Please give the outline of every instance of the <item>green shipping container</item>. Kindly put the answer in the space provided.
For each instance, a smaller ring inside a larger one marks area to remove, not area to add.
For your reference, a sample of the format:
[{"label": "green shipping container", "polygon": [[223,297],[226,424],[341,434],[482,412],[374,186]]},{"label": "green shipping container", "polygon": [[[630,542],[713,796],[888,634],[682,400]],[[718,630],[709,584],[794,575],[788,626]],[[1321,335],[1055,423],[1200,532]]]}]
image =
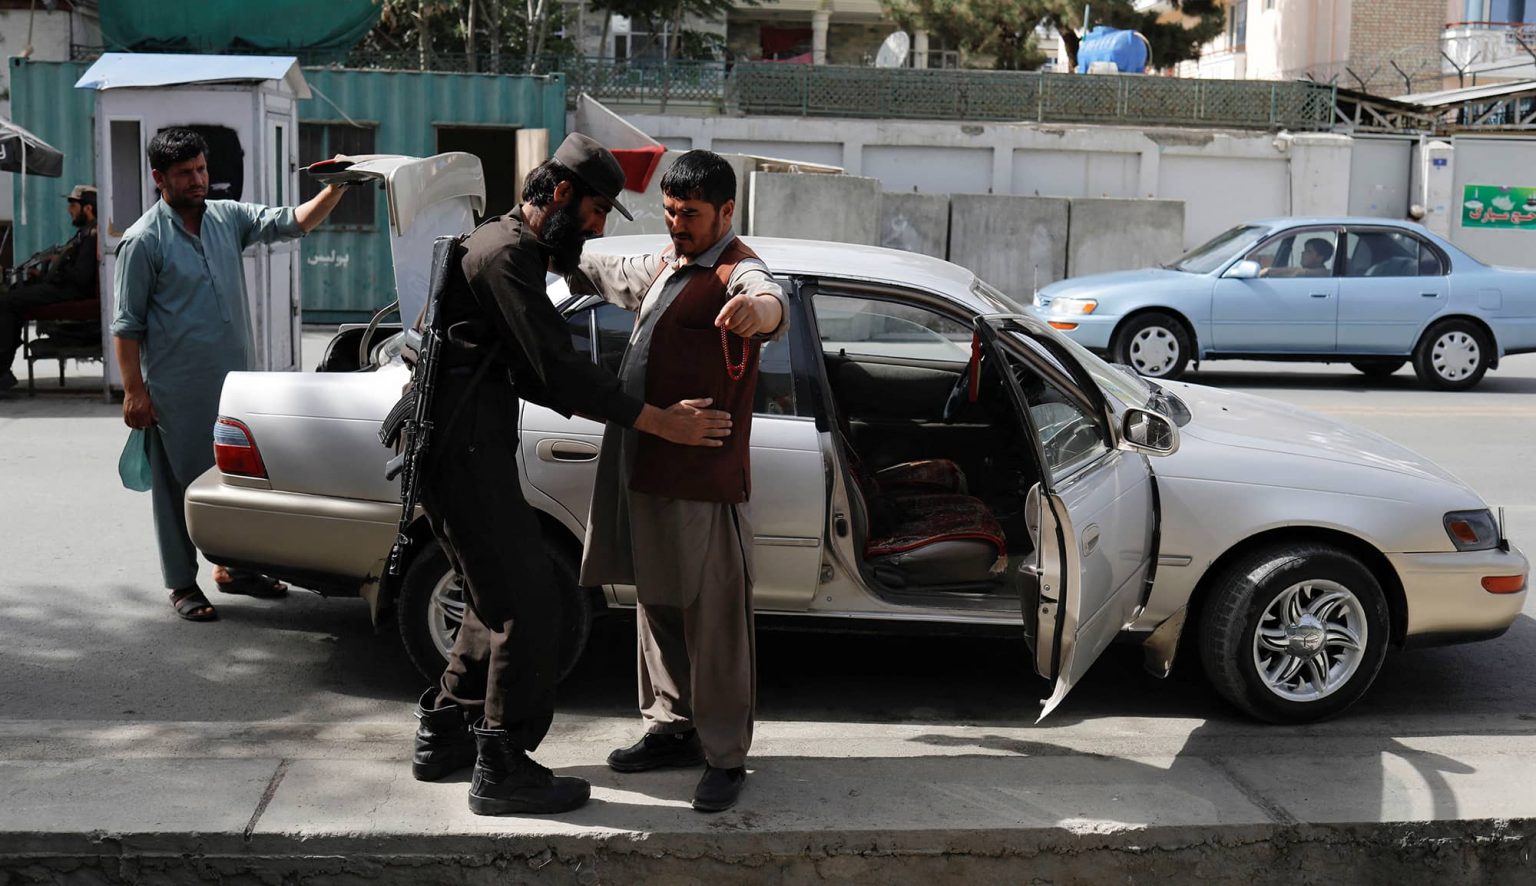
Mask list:
[{"label": "green shipping container", "polygon": [[[515,203],[516,133],[519,129],[547,129],[551,149],[566,135],[565,84],[561,75],[529,76],[304,68],[313,98],[299,103],[301,164],[343,153],[388,153],[424,156],[448,150],[466,150],[479,156],[487,169],[488,213],[499,214]],[[93,120],[95,92],[73,88],[88,64],[72,62],[34,62],[11,59],[13,120],[65,153],[63,179],[30,178],[27,184],[28,225],[20,225],[21,182],[16,181],[16,255],[20,258],[67,238],[71,230],[60,199],[72,184],[95,182]],[[395,299],[387,233],[387,207],[380,190],[369,188],[347,196],[330,221],[304,239],[301,249],[304,322],[327,323],[363,319]]]}]

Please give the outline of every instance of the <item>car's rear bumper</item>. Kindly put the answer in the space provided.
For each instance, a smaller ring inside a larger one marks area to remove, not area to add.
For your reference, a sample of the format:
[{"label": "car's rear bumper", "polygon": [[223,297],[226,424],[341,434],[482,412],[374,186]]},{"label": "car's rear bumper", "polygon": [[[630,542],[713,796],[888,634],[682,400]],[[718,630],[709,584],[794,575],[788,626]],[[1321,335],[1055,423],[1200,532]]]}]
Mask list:
[{"label": "car's rear bumper", "polygon": [[192,541],[211,561],[283,567],[283,571],[355,578],[361,583],[375,571],[378,563],[387,555],[396,533],[399,504],[318,496],[225,484],[217,468],[212,468],[192,483],[186,493],[186,516]]},{"label": "car's rear bumper", "polygon": [[1406,642],[1413,645],[1453,642],[1493,637],[1503,633],[1521,612],[1529,590],[1512,593],[1490,593],[1482,587],[1482,578],[1490,576],[1529,575],[1529,562],[1518,549],[1512,548],[1508,552],[1497,550],[1471,552],[1392,554],[1387,555],[1402,583],[1407,604]]}]

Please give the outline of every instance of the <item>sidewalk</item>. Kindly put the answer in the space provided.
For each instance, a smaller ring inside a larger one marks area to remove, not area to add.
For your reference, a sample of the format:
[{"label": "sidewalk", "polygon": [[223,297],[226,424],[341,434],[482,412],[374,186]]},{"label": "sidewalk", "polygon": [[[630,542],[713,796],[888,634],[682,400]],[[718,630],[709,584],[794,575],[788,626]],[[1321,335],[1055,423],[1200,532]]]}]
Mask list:
[{"label": "sidewalk", "polygon": [[980,726],[765,723],[760,730],[747,789],[737,809],[707,817],[688,808],[696,770],[617,776],[600,764],[608,749],[631,738],[632,719],[563,715],[538,757],[558,770],[593,780],[593,801],[573,814],[552,818],[479,818],[465,808],[466,774],[447,784],[418,784],[408,773],[409,723],[94,724],[70,721],[0,721],[0,882],[433,883],[437,882],[964,883],[1246,882],[1513,882],[1531,879],[1531,835],[1536,828],[1536,742],[1522,721],[1443,724],[1463,734],[1388,740],[1331,729],[1265,730],[1201,737],[1197,723],[1126,721],[1109,741],[1042,743],[1042,730]]}]

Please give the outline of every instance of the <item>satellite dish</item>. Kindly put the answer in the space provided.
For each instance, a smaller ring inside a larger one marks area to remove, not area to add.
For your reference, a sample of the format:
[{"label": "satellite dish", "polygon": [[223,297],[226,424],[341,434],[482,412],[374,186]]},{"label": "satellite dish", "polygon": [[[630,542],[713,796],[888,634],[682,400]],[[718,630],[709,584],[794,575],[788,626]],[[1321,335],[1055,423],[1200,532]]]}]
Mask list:
[{"label": "satellite dish", "polygon": [[910,37],[905,31],[898,31],[889,35],[882,44],[878,52],[874,63],[876,68],[888,68],[905,67],[910,49]]}]

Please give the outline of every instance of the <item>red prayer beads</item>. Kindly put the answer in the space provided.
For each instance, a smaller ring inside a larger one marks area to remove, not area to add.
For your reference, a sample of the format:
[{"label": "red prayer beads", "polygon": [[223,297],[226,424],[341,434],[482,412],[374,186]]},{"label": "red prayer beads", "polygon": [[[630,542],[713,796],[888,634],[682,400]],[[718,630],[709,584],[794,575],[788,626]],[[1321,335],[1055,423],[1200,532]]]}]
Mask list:
[{"label": "red prayer beads", "polygon": [[743,353],[739,364],[733,363],[730,352],[729,339],[730,333],[722,326],[720,332],[722,345],[728,376],[733,381],[740,381],[745,375],[751,352],[751,343],[748,339],[743,341]]}]

